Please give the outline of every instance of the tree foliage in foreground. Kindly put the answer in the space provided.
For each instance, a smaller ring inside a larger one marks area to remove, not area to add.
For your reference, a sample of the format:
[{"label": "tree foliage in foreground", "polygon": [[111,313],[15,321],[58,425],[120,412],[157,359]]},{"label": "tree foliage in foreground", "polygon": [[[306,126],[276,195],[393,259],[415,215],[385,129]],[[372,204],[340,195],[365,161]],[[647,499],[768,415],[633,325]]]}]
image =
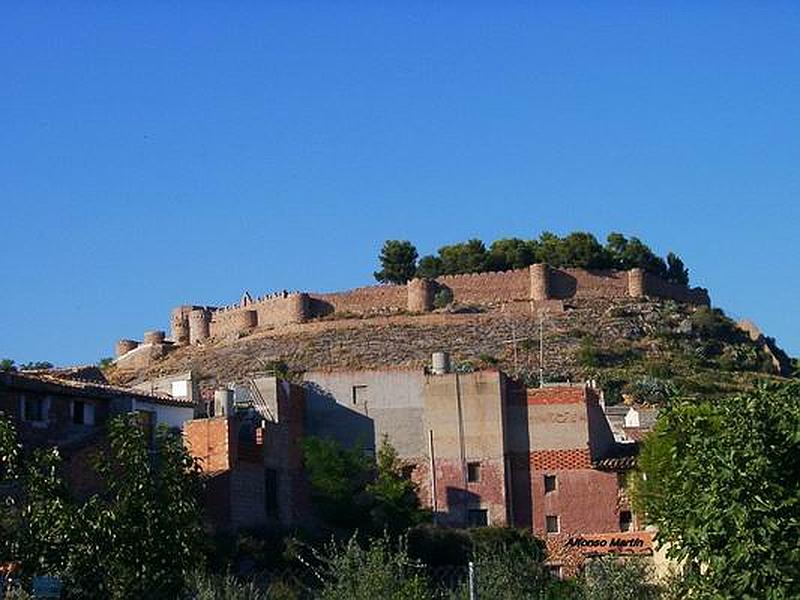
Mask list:
[{"label": "tree foliage in foreground", "polygon": [[61,577],[71,598],[175,598],[183,591],[187,577],[199,566],[203,536],[198,498],[200,481],[198,466],[185,449],[180,436],[164,428],[158,428],[152,446],[132,414],[114,419],[109,425],[107,450],[98,455],[96,469],[105,491],[82,504],[74,500],[59,474],[61,462],[56,449],[34,451],[30,457],[23,457],[13,427],[8,420],[0,417],[0,478],[9,492],[0,506],[0,560],[19,560],[27,577],[44,574]]},{"label": "tree foliage in foreground", "polygon": [[402,465],[395,450],[384,435],[374,462],[360,446],[346,448],[333,440],[311,437],[306,438],[303,443],[305,468],[311,485],[312,497],[316,511],[325,523],[334,529],[346,531],[358,530],[380,534],[385,531],[396,534],[428,519],[428,512],[420,507],[416,485],[402,473]]},{"label": "tree foliage in foreground", "polygon": [[800,597],[800,430],[800,382],[780,386],[762,387],[751,393],[712,403],[676,401],[662,412],[655,430],[646,442],[639,460],[640,475],[635,480],[633,491],[637,506],[658,529],[658,539],[669,544],[669,556],[686,563],[686,580],[696,597],[782,600]]}]

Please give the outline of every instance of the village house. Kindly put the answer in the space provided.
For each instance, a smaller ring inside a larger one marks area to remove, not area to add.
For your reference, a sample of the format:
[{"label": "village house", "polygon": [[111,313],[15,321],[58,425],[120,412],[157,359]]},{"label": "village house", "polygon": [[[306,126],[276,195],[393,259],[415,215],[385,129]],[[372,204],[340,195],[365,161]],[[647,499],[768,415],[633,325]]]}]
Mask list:
[{"label": "village house", "polygon": [[[374,452],[384,435],[397,450],[409,474],[418,485],[421,503],[432,510],[437,524],[465,527],[490,525],[523,527],[546,540],[554,574],[570,575],[586,558],[613,551],[652,555],[652,537],[634,513],[626,495],[627,474],[634,466],[638,444],[630,437],[618,440],[604,412],[601,391],[591,384],[548,386],[530,389],[495,369],[464,373],[452,372],[446,355],[435,355],[433,369],[421,370],[318,371],[305,373],[305,434],[335,439],[347,445],[359,443],[369,452]],[[627,430],[642,431],[644,425],[629,414]]]},{"label": "village house", "polygon": [[71,487],[80,496],[95,490],[96,483],[87,462],[92,453],[102,444],[105,425],[114,416],[127,413],[136,413],[143,427],[152,434],[160,424],[180,432],[185,422],[194,416],[194,402],[188,398],[144,391],[108,384],[100,370],[93,367],[27,372],[0,372],[0,413],[12,420],[18,432],[23,448],[56,447],[60,451]]}]

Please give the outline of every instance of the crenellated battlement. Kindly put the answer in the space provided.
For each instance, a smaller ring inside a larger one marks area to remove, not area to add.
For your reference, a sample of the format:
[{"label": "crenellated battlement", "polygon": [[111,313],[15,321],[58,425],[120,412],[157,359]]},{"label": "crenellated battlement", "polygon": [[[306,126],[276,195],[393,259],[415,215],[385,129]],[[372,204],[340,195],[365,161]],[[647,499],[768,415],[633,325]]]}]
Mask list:
[{"label": "crenellated battlement", "polygon": [[[277,292],[253,298],[245,292],[238,303],[221,307],[190,305],[177,306],[171,313],[171,339],[167,340],[163,332],[153,331],[145,333],[143,346],[165,350],[173,346],[200,344],[209,340],[241,335],[259,328],[293,325],[315,318],[340,315],[384,315],[429,312],[434,309],[434,297],[439,290],[448,289],[455,303],[467,305],[494,306],[516,303],[555,310],[563,310],[564,301],[583,298],[659,297],[699,305],[711,305],[707,290],[668,282],[641,269],[627,271],[557,268],[540,263],[527,268],[500,272],[471,273],[441,276],[435,279],[414,279],[403,285],[382,284],[333,293]],[[116,347],[118,359],[141,354],[136,340],[121,340]]]}]

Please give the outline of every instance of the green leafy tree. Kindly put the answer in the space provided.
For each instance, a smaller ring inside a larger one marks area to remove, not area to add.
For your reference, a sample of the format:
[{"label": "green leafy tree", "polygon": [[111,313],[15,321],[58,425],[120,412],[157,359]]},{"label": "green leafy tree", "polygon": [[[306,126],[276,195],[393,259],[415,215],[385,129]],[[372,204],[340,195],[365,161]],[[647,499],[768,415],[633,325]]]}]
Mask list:
[{"label": "green leafy tree", "polygon": [[416,484],[403,474],[402,464],[395,449],[384,435],[377,454],[377,474],[375,480],[367,485],[366,490],[370,494],[372,507],[370,512],[373,528],[393,534],[401,533],[411,527],[429,519],[429,513],[420,507]]},{"label": "green leafy tree", "polygon": [[410,241],[388,240],[383,245],[379,258],[382,269],[374,273],[375,279],[380,282],[402,284],[414,277],[417,269],[417,262],[418,254],[416,249]]},{"label": "green leafy tree", "polygon": [[426,255],[419,260],[419,262],[416,273],[416,277],[421,278],[434,279],[442,274],[442,266],[441,261],[438,257],[431,255]]},{"label": "green leafy tree", "polygon": [[442,274],[476,273],[486,271],[488,263],[488,255],[484,244],[481,240],[475,239],[471,239],[466,242],[445,246],[439,249],[439,257],[441,262]]},{"label": "green leafy tree", "polygon": [[659,600],[662,596],[653,568],[648,562],[637,557],[626,557],[622,559],[613,555],[595,559],[587,563],[582,579],[584,593],[581,600],[616,600],[620,598],[635,598],[639,600]]},{"label": "green leafy tree", "polygon": [[103,357],[98,361],[97,366],[102,370],[108,369],[113,366],[114,360],[112,357]]},{"label": "green leafy tree", "polygon": [[574,267],[589,269],[602,269],[611,267],[613,263],[610,257],[604,248],[592,234],[584,232],[572,232],[561,240],[561,266]]},{"label": "green leafy tree", "polygon": [[648,272],[661,277],[665,277],[667,268],[664,260],[654,254],[652,250],[638,238],[633,237],[628,240],[620,257],[619,256],[618,268],[625,270],[635,268],[641,268]]},{"label": "green leafy tree", "polygon": [[306,437],[303,442],[305,468],[311,485],[312,498],[315,508],[322,519],[334,528],[355,529],[364,525],[363,513],[369,510],[370,500],[365,488],[372,475],[372,467],[368,457],[361,447],[346,448],[333,440],[314,437]]},{"label": "green leafy tree", "polygon": [[689,281],[689,273],[680,257],[672,252],[668,252],[666,259],[667,264],[666,279],[671,282],[686,285]]},{"label": "green leafy tree", "polygon": [[158,428],[152,445],[131,414],[113,420],[109,426],[107,450],[99,454],[96,469],[105,490],[82,505],[74,501],[60,476],[60,459],[56,450],[37,450],[28,460],[21,460],[16,434],[8,420],[0,419],[0,471],[13,490],[0,506],[0,559],[21,560],[26,575],[45,574],[62,577],[71,598],[175,598],[181,594],[190,575],[200,564],[203,536],[198,499],[200,482],[198,466],[185,449],[181,436],[162,428]]},{"label": "green leafy tree", "polygon": [[311,551],[313,556],[304,562],[313,566],[313,573],[323,586],[317,597],[321,600],[373,600],[377,599],[396,600],[428,600],[432,598],[423,566],[409,558],[402,539],[397,550],[386,536],[373,539],[363,545],[353,536],[344,544],[329,543],[321,552]]},{"label": "green leafy tree", "polygon": [[538,260],[557,267],[564,266],[563,245],[561,238],[552,232],[546,231],[540,234],[538,241]]},{"label": "green leafy tree", "polygon": [[588,369],[600,367],[601,362],[601,355],[596,347],[594,339],[592,336],[584,336],[581,340],[577,355],[578,364],[583,367]]},{"label": "green leafy tree", "polygon": [[0,360],[0,372],[11,371],[16,371],[15,361],[11,359],[5,358]]},{"label": "green leafy tree", "polygon": [[783,599],[800,597],[800,481],[800,381],[782,386],[764,386],[751,393],[713,402],[675,401],[662,411],[655,430],[647,439],[639,459],[639,475],[632,479],[632,492],[636,508],[658,527],[658,540],[668,543],[668,555],[686,565],[685,578],[696,597],[708,598]]},{"label": "green leafy tree", "polygon": [[55,368],[52,363],[45,361],[30,361],[32,362],[25,363],[19,366],[19,370],[25,371],[28,370],[47,370]]},{"label": "green leafy tree", "polygon": [[491,245],[489,249],[488,264],[489,269],[495,271],[501,271],[524,268],[536,262],[535,243],[517,238],[509,238],[495,241]]},{"label": "green leafy tree", "polygon": [[453,294],[451,288],[443,287],[437,291],[434,296],[433,303],[434,308],[438,309],[442,309],[446,307],[453,302]]}]

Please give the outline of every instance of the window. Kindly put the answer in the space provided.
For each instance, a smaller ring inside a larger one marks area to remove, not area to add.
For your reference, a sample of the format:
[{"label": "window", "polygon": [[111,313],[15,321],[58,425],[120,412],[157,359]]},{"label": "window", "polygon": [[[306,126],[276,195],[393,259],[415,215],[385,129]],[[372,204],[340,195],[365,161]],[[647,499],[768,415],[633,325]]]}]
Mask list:
[{"label": "window", "polygon": [[45,421],[45,401],[40,397],[30,397],[24,396],[22,402],[22,416],[24,421],[41,422]]},{"label": "window", "polygon": [[478,509],[469,509],[467,515],[467,523],[469,527],[484,527],[488,526],[488,510],[480,508]]},{"label": "window", "polygon": [[91,404],[84,401],[79,401],[77,400],[72,402],[71,409],[72,423],[79,425],[94,425],[94,405]]},{"label": "window", "polygon": [[546,533],[559,533],[560,529],[559,517],[556,515],[546,515]]},{"label": "window", "polygon": [[366,385],[357,385],[352,387],[352,401],[354,405],[362,404],[366,404],[367,396],[367,389],[368,389]]},{"label": "window", "polygon": [[412,464],[408,464],[401,467],[401,477],[406,480],[412,480],[412,478],[416,465]]},{"label": "window", "polygon": [[277,470],[267,468],[265,471],[265,508],[267,516],[276,516],[278,513],[278,485]]},{"label": "window", "polygon": [[480,481],[480,462],[469,462],[467,465],[467,481],[472,483]]},{"label": "window", "polygon": [[548,571],[550,575],[554,578],[559,579],[563,579],[562,569],[562,565],[548,565]]},{"label": "window", "polygon": [[619,517],[620,531],[624,532],[631,531],[632,527],[632,515],[631,511],[626,510],[620,512]]},{"label": "window", "polygon": [[544,489],[545,493],[547,493],[555,491],[557,487],[557,481],[555,475],[544,475]]},{"label": "window", "polygon": [[73,424],[84,424],[85,403],[82,401],[74,401],[72,406],[73,420]]}]

